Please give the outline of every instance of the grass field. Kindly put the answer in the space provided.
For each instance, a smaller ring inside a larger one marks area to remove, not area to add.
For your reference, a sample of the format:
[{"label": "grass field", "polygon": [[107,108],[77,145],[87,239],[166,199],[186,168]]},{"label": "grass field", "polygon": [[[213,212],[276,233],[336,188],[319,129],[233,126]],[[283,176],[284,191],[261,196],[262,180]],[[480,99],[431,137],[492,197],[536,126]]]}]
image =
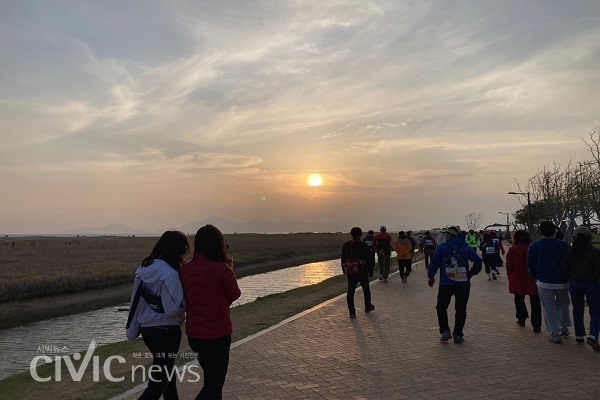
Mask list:
[{"label": "grass field", "polygon": [[[0,238],[0,302],[10,302],[109,287],[131,282],[135,271],[142,259],[148,255],[156,242],[157,237],[26,237],[14,238]],[[340,251],[342,243],[350,238],[348,234],[323,233],[298,233],[294,234],[238,234],[224,235],[238,270],[242,271],[246,266],[284,259],[295,259],[316,254],[335,253]],[[193,249],[193,236],[189,236],[191,249]],[[187,258],[191,259],[191,252]]]}]

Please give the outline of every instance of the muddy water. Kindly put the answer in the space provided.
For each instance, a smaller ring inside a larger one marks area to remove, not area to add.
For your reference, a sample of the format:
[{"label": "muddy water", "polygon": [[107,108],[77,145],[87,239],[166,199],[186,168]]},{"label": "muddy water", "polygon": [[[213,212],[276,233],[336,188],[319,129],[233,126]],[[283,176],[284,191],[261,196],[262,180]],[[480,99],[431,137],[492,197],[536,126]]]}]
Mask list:
[{"label": "muddy water", "polygon": [[[30,362],[35,356],[46,355],[52,358],[59,354],[63,355],[86,350],[93,339],[100,345],[126,340],[124,327],[127,319],[127,313],[118,309],[128,308],[127,303],[120,306],[110,307],[90,312],[61,317],[0,331],[0,380],[11,375],[28,370]],[[243,295],[232,305],[235,306],[251,302],[260,297],[318,283],[331,277],[341,274],[340,259],[309,264],[241,278],[237,281]]]}]

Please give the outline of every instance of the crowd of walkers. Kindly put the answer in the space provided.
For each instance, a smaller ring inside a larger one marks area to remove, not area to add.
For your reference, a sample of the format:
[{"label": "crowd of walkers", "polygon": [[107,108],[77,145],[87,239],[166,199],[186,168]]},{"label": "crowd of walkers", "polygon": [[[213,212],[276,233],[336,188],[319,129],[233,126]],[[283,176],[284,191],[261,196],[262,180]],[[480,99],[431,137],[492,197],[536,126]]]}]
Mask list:
[{"label": "crowd of walkers", "polygon": [[[411,275],[415,251],[424,254],[429,286],[433,288],[439,275],[436,309],[441,342],[462,343],[472,278],[484,268],[489,281],[495,281],[504,262],[501,255],[506,255],[506,272],[509,283],[509,291],[514,297],[517,324],[523,328],[529,318],[534,332],[541,333],[542,317],[551,342],[562,343],[563,338],[570,335],[569,328],[574,325],[576,343],[585,343],[600,352],[600,249],[592,246],[592,236],[589,228],[581,227],[574,230],[572,246],[556,236],[557,228],[551,221],[543,221],[539,227],[542,238],[533,242],[530,234],[523,230],[514,231],[512,245],[505,251],[502,233],[493,231],[487,232],[463,231],[456,225],[442,229],[436,239],[429,231],[421,232],[414,239],[411,232],[400,231],[396,240],[381,226],[378,234],[371,230],[362,239],[362,228],[352,227],[350,240],[343,244],[341,255],[342,270],[347,275],[348,287],[346,297],[350,318],[357,318],[354,297],[357,284],[362,286],[365,314],[376,310],[371,298],[370,281],[378,264],[379,282],[388,283],[392,251],[396,253],[400,279],[405,285]],[[205,225],[195,234],[193,259],[186,263],[184,259],[190,249],[187,236],[179,231],[166,231],[136,271],[127,326],[127,339],[134,340],[140,335],[154,357],[147,388],[138,399],[178,399],[174,369],[182,335],[181,326],[185,320],[189,346],[196,354],[204,375],[203,386],[195,399],[221,399],[228,368],[232,329],[229,306],[241,295],[234,272],[233,260],[228,254],[222,233],[213,225]],[[451,330],[447,310],[453,297],[455,304],[455,317]],[[585,304],[589,307],[590,320],[587,337],[584,321]],[[530,312],[524,300],[529,296]]]},{"label": "crowd of walkers", "polygon": [[[436,309],[440,333],[440,341],[446,342],[452,339],[456,343],[462,343],[464,339],[463,329],[466,321],[471,279],[484,268],[488,281],[496,281],[500,267],[505,267],[509,285],[508,290],[514,297],[516,323],[523,328],[529,318],[534,333],[541,333],[542,319],[550,341],[559,344],[571,334],[569,327],[574,326],[576,343],[586,343],[596,351],[600,351],[599,337],[600,329],[600,250],[592,245],[592,232],[584,226],[574,229],[572,245],[565,241],[564,236],[551,221],[544,221],[539,226],[541,238],[533,242],[530,233],[524,230],[517,230],[513,233],[512,244],[506,251],[504,244],[504,236],[501,231],[463,231],[457,226],[450,226],[441,230],[436,238],[428,231],[420,232],[415,240],[409,232],[400,231],[397,240],[393,241],[385,226],[380,226],[380,233],[375,236],[373,230],[361,241],[362,230],[357,227],[353,228],[353,247],[350,253],[349,242],[344,245],[341,260],[343,270],[345,261],[352,256],[364,252],[365,260],[361,278],[348,276],[347,300],[351,318],[357,317],[354,307],[354,294],[357,283],[362,283],[365,300],[365,312],[371,312],[374,308],[368,283],[373,274],[376,261],[379,266],[379,280],[387,284],[392,250],[396,252],[400,279],[405,284],[412,270],[414,252],[423,253],[430,288],[434,286],[439,272],[439,282]],[[452,330],[448,320],[448,309],[453,296],[455,304],[455,319]],[[586,303],[589,310],[590,320],[587,336],[584,321],[584,314]],[[529,298],[529,311],[525,298]]]}]

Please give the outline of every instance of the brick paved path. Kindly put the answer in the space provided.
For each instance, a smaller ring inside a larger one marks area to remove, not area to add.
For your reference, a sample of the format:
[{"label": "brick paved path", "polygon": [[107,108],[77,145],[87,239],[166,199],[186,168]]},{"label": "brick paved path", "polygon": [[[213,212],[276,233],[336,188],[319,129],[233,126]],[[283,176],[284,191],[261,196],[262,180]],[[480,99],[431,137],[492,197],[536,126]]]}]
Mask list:
[{"label": "brick paved path", "polygon": [[[576,344],[573,335],[561,345],[546,341],[547,333],[534,334],[530,325],[523,327],[517,326],[512,296],[508,292],[504,267],[497,281],[488,282],[483,272],[473,279],[463,344],[440,343],[435,310],[437,287],[429,288],[423,267],[420,263],[404,285],[396,272],[390,276],[389,283],[374,282],[371,287],[376,310],[370,314],[359,312],[355,320],[349,319],[344,297],[338,297],[254,337],[236,343],[231,353],[230,366],[223,399],[521,399],[600,399],[600,352],[593,352],[589,346]],[[202,386],[198,383],[179,383],[180,399],[193,399]],[[362,303],[362,291],[356,291],[357,306]],[[453,325],[453,303],[450,304],[450,325]],[[135,394],[126,399],[136,399]]]}]

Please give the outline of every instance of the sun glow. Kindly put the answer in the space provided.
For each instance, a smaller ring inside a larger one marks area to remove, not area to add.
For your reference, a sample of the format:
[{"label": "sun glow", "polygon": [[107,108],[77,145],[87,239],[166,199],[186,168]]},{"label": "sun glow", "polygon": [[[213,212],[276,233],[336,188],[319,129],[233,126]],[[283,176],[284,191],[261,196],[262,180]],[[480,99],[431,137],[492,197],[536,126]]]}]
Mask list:
[{"label": "sun glow", "polygon": [[323,181],[322,177],[318,174],[312,174],[308,177],[307,182],[307,184],[314,187],[322,185]]}]

